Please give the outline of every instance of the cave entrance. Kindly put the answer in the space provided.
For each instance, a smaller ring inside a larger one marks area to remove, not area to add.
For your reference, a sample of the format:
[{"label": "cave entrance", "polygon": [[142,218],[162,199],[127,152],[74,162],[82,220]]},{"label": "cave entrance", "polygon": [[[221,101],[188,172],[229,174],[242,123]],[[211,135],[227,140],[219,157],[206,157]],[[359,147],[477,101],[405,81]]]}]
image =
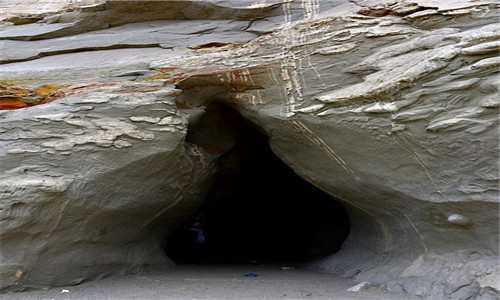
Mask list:
[{"label": "cave entrance", "polygon": [[[200,136],[219,139],[218,144],[233,143],[230,149],[218,159],[218,173],[208,195],[196,213],[174,233],[169,236],[166,248],[167,255],[176,263],[228,263],[251,262],[302,262],[319,258],[335,253],[347,237],[350,229],[349,220],[346,210],[338,201],[301,178],[272,152],[267,137],[230,108],[220,105],[210,105],[203,122],[191,130],[187,140],[199,141]],[[203,218],[204,245],[196,242],[198,233],[192,229],[199,217]]]}]

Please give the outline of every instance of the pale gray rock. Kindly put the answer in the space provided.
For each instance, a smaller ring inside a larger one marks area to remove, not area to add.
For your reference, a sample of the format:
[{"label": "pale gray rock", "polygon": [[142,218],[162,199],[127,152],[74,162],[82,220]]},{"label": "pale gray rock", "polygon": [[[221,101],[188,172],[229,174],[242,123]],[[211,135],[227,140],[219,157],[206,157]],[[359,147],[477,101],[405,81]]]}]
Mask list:
[{"label": "pale gray rock", "polygon": [[[177,109],[174,103],[175,91],[170,88],[147,84],[119,84],[90,87],[80,86],[72,87],[73,95],[52,103],[31,108],[27,110],[0,111],[1,133],[0,156],[2,171],[0,176],[2,224],[1,242],[2,290],[21,290],[28,287],[76,284],[86,280],[112,275],[139,272],[145,269],[167,267],[173,265],[165,255],[161,244],[171,225],[171,219],[164,217],[175,211],[181,216],[195,209],[207,191],[214,173],[213,158],[198,147],[184,142],[187,130],[187,115]],[[182,211],[177,207],[184,201]]]},{"label": "pale gray rock", "polygon": [[[3,49],[0,62],[6,63],[11,62],[31,60],[39,57],[93,50],[110,50],[122,48],[146,48],[159,47],[170,49],[192,46],[212,42],[245,43],[255,38],[256,34],[241,31],[250,25],[247,21],[200,21],[194,20],[186,21],[158,21],[138,23],[110,28],[72,36],[33,41],[4,40],[0,42]],[[35,24],[45,26],[51,26],[52,24]],[[18,49],[18,51],[8,51],[11,49]]]},{"label": "pale gray rock", "polygon": [[85,51],[55,55],[44,57],[30,61],[6,64],[2,66],[2,74],[8,78],[15,78],[18,80],[26,80],[30,84],[32,78],[36,84],[50,84],[56,82],[67,84],[133,80],[145,77],[150,72],[149,65],[150,61],[154,60],[167,54],[172,54],[172,50],[165,49],[158,47],[150,48],[130,48],[107,50]]},{"label": "pale gray rock", "polygon": [[459,214],[450,214],[447,219],[449,223],[458,225],[463,226],[465,226],[472,225],[472,224],[471,220],[467,217],[463,215]]},{"label": "pale gray rock", "polygon": [[[436,299],[450,298],[461,299],[465,294],[476,295],[489,287],[478,283],[483,276],[498,276],[498,266],[494,263],[498,254],[498,110],[484,103],[498,96],[498,73],[497,54],[490,42],[498,39],[498,24],[491,23],[496,5],[473,7],[483,12],[482,17],[466,18],[458,25],[456,18],[434,11],[434,16],[442,22],[441,27],[426,30],[413,26],[412,22],[390,14],[368,17],[353,13],[323,19],[315,23],[303,22],[249,43],[247,47],[233,54],[241,63],[231,67],[241,70],[236,77],[222,69],[229,58],[209,54],[211,69],[220,60],[221,70],[213,79],[189,78],[179,84],[186,99],[193,101],[193,106],[202,104],[221,92],[212,87],[212,93],[205,88],[204,95],[197,94],[194,87],[209,81],[212,85],[247,84],[246,90],[216,97],[239,103],[242,114],[268,133],[273,151],[305,178],[347,204],[351,220],[351,233],[340,252],[314,263],[314,267],[342,274],[354,269],[361,270],[355,278]],[[480,50],[477,56],[468,51],[470,47]],[[281,54],[278,61],[272,52]],[[163,62],[157,61],[152,66],[160,66]]]},{"label": "pale gray rock", "polygon": [[[1,130],[2,197],[2,264],[7,282],[1,286],[15,289],[66,284],[169,262],[159,251],[145,252],[142,246],[162,243],[172,227],[197,206],[211,183],[216,156],[207,149],[184,142],[187,132],[203,118],[205,108],[215,101],[230,104],[268,136],[272,151],[304,178],[342,202],[348,208],[352,231],[338,253],[311,263],[309,267],[351,276],[359,280],[432,299],[487,299],[498,296],[499,195],[498,142],[498,72],[499,6],[493,1],[303,1],[259,1],[217,1],[176,1],[168,15],[131,14],[128,10],[139,9],[136,2],[98,5],[56,14],[36,25],[40,33],[27,38],[22,28],[34,28],[34,24],[4,27],[5,61],[26,60],[4,64],[2,70],[11,83],[34,87],[48,83],[75,84],[110,83],[114,85],[93,87],[47,104],[14,111],[0,111]],[[100,229],[116,228],[117,240],[108,240]],[[126,259],[123,245],[129,238],[133,255]],[[158,220],[158,224],[143,227],[134,220]],[[69,29],[41,29],[56,24],[72,24]],[[79,24],[96,16],[100,16],[93,26]],[[207,8],[207,15],[196,15],[201,6]],[[99,33],[110,39],[95,41]],[[90,43],[95,51],[81,51]],[[159,218],[148,209],[163,212]],[[118,256],[105,256],[110,250]]]},{"label": "pale gray rock", "polygon": [[371,287],[372,285],[368,282],[362,282],[346,290],[349,292],[361,292]]}]

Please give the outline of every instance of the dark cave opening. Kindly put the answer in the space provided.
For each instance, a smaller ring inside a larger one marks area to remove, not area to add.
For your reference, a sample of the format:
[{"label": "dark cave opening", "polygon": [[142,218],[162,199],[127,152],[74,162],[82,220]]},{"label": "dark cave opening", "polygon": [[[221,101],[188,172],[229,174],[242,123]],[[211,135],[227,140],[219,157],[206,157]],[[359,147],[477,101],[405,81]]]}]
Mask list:
[{"label": "dark cave opening", "polygon": [[[200,137],[219,139],[219,144],[227,144],[232,140],[232,147],[219,158],[217,175],[208,195],[196,213],[169,237],[165,250],[168,257],[177,263],[299,262],[312,260],[332,254],[339,250],[349,233],[350,227],[347,211],[341,203],[300,177],[274,154],[269,145],[267,136],[246,121],[235,111],[223,105],[211,105],[201,124],[192,129],[188,140],[194,141],[207,147],[207,142],[200,143]],[[196,242],[199,232],[194,230],[200,227],[201,220],[204,243]]]}]

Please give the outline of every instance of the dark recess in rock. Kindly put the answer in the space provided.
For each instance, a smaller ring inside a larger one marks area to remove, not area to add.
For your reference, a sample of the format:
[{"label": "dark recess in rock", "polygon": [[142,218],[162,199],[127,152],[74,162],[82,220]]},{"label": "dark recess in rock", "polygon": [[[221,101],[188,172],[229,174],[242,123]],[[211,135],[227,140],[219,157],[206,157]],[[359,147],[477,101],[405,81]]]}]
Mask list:
[{"label": "dark recess in rock", "polygon": [[[349,233],[349,219],[345,208],[337,201],[301,178],[275,155],[270,148],[266,136],[246,121],[230,108],[216,104],[211,104],[206,115],[188,136],[188,141],[195,142],[213,150],[222,148],[207,145],[209,142],[200,142],[201,137],[210,138],[210,143],[220,145],[231,140],[234,146],[218,159],[218,174],[204,203],[197,213],[177,230],[168,240],[166,254],[177,263],[226,263],[250,261],[267,262],[299,262],[329,255],[337,252]],[[196,244],[197,232],[190,230],[197,214],[202,214],[205,218],[204,230],[206,243],[201,246]],[[232,130],[230,134],[224,131]]]}]

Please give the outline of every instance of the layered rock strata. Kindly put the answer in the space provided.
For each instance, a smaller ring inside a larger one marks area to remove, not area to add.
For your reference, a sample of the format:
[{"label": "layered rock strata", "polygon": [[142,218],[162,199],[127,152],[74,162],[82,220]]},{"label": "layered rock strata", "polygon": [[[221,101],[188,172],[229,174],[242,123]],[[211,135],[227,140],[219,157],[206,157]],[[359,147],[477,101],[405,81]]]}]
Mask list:
[{"label": "layered rock strata", "polygon": [[[184,141],[187,133],[202,118],[206,107],[217,101],[230,105],[267,135],[273,151],[299,175],[341,201],[349,211],[351,232],[340,252],[310,264],[316,268],[433,299],[495,299],[498,295],[498,88],[499,46],[498,5],[492,1],[401,1],[300,1],[199,1],[151,1],[152,7],[169,7],[169,13],[143,13],[150,8],[135,1],[113,1],[51,15],[37,23],[2,27],[4,88],[9,101],[28,102],[30,107],[0,112],[2,210],[2,288],[15,289],[73,283],[117,273],[136,271],[150,265],[168,265],[168,260],[160,251],[170,230],[198,206],[212,182],[217,157],[232,146],[224,143],[222,152],[214,153],[210,138],[195,144]],[[35,93],[39,88],[61,86],[49,95]],[[33,91],[31,97],[14,92],[21,89]]]}]

